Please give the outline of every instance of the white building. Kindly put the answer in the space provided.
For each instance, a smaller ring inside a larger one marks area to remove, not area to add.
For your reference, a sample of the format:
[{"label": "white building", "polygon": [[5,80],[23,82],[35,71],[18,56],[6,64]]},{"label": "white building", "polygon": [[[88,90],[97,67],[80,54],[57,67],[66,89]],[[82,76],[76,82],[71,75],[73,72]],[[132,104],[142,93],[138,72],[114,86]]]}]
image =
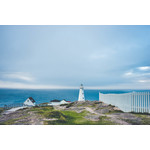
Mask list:
[{"label": "white building", "polygon": [[60,104],[65,104],[70,103],[70,101],[62,100],[61,99]]},{"label": "white building", "polygon": [[70,101],[63,100],[59,100],[55,99],[56,100],[51,100],[49,103],[49,105],[58,105],[70,103]]},{"label": "white building", "polygon": [[79,94],[78,101],[85,101],[84,90],[83,85],[82,83],[80,87]]},{"label": "white building", "polygon": [[31,97],[29,97],[23,104],[26,106],[35,106],[35,104],[36,104],[34,99]]}]

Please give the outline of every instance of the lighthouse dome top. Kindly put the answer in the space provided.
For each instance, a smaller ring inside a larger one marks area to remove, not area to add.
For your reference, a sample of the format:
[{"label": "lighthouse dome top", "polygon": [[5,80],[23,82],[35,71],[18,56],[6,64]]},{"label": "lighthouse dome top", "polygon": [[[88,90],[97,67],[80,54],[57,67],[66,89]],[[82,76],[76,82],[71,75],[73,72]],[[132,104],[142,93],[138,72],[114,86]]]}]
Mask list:
[{"label": "lighthouse dome top", "polygon": [[80,88],[83,88],[83,84],[82,85],[81,83]]}]

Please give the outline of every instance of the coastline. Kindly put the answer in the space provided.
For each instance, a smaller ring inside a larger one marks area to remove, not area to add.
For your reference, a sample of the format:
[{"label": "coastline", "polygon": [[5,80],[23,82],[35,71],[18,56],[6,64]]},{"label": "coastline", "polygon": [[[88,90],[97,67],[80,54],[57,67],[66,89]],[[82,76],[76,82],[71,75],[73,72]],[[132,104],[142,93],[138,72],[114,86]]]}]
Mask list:
[{"label": "coastline", "polygon": [[28,107],[16,110],[13,112],[7,114],[3,114],[3,112],[1,112],[0,117],[0,124],[3,125],[145,125],[143,124],[149,125],[150,123],[150,115],[148,114],[138,114],[130,112],[131,113],[126,113],[122,111],[117,107],[112,105],[103,103],[103,102],[94,101],[90,101],[80,102],[76,101],[69,104],[64,104],[57,106],[40,106]]}]

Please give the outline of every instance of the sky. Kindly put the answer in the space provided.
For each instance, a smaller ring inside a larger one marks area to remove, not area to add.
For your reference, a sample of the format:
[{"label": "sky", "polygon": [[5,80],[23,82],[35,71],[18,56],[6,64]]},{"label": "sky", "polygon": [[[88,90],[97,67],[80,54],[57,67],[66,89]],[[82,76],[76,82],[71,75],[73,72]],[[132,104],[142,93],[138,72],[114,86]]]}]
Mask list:
[{"label": "sky", "polygon": [[112,25],[104,26],[60,26],[62,25],[56,26],[10,26],[12,25],[4,26],[0,25],[0,88],[6,88],[49,89],[70,89],[79,88],[80,84],[83,83],[84,87],[88,89],[150,89],[150,26],[110,26]]}]

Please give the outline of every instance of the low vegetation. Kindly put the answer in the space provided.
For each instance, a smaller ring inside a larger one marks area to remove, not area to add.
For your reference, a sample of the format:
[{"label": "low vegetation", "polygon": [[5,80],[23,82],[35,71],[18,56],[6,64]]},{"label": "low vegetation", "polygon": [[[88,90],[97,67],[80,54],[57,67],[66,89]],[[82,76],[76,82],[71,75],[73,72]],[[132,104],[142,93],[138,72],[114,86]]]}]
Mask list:
[{"label": "low vegetation", "polygon": [[112,105],[109,105],[102,102],[92,101],[87,101],[85,102],[74,102],[67,104],[63,104],[59,106],[51,106],[39,105],[34,107],[26,108],[17,111],[10,114],[2,115],[2,111],[3,113],[4,111],[1,107],[0,110],[0,124],[3,125],[9,125],[13,124],[15,125],[20,124],[31,125],[29,124],[39,125],[37,124],[43,125],[41,124],[50,125],[106,125],[127,124],[131,124],[135,125],[140,124],[150,124],[150,115],[148,114],[130,113],[125,113],[118,108]]}]

